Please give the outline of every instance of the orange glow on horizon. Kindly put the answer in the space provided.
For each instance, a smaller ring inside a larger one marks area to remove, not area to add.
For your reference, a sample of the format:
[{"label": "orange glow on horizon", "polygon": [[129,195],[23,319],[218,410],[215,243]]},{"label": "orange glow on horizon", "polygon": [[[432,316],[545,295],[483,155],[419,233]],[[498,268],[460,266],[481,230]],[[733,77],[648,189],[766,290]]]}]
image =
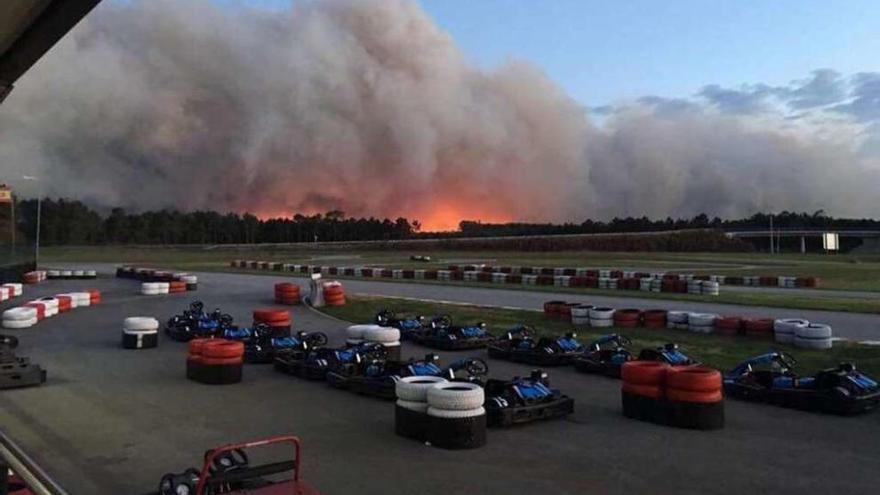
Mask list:
[{"label": "orange glow on horizon", "polygon": [[[445,202],[434,206],[420,206],[416,212],[406,214],[402,213],[387,216],[393,220],[399,216],[407,218],[411,222],[416,220],[420,222],[422,232],[451,232],[458,231],[460,222],[464,220],[491,223],[504,223],[513,221],[512,216],[488,209],[467,207],[462,208],[453,203]],[[274,209],[252,213],[261,220],[266,220],[280,218],[292,218],[293,214],[285,209]],[[313,215],[320,212],[299,212],[307,216]],[[346,212],[346,217],[351,217],[352,213]],[[353,214],[356,218],[364,215]],[[382,218],[383,214],[376,217]]]}]

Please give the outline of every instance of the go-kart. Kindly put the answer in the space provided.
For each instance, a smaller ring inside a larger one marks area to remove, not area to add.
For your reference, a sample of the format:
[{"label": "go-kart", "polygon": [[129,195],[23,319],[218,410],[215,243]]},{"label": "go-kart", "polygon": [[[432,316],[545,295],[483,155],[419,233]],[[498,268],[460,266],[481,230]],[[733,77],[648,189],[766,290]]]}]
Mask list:
[{"label": "go-kart", "polygon": [[552,338],[548,337],[534,338],[535,329],[521,325],[509,331],[504,335],[490,342],[487,347],[489,357],[542,366],[552,366],[565,365],[571,363],[573,359],[583,353],[584,347],[576,338],[576,333],[568,333],[561,337]]},{"label": "go-kart", "polygon": [[622,364],[635,358],[625,347],[631,343],[627,337],[616,334],[609,334],[601,337],[589,345],[582,355],[575,357],[573,361],[576,370],[587,373],[594,373],[619,378]]},{"label": "go-kart", "polygon": [[0,335],[0,390],[40,385],[46,381],[47,372],[38,365],[30,362],[29,358],[16,356],[14,350],[18,345],[18,338],[10,335]]},{"label": "go-kart", "polygon": [[[273,495],[278,494],[319,495],[318,491],[308,483],[300,479],[301,470],[300,465],[301,453],[300,440],[294,436],[282,436],[259,441],[223,446],[205,452],[202,470],[190,468],[179,474],[170,473],[163,476],[160,481],[158,495],[206,495],[229,494]],[[252,466],[246,451],[253,448],[279,444],[291,444],[294,456],[290,459],[256,466]],[[289,473],[285,479],[276,479],[285,473]]]},{"label": "go-kart", "polygon": [[869,411],[877,407],[880,402],[880,388],[875,380],[857,371],[852,363],[842,363],[838,367],[820,371],[813,376],[800,376],[793,371],[796,361],[792,356],[779,352],[770,352],[742,362],[724,377],[724,390],[727,395],[743,399],[765,402],[785,407],[839,414],[855,414]]},{"label": "go-kart", "polygon": [[400,330],[401,340],[408,340],[412,338],[414,334],[421,332],[426,328],[434,326],[441,327],[447,327],[451,326],[451,320],[449,316],[445,315],[440,315],[430,318],[423,316],[405,316],[397,315],[394,311],[387,309],[383,309],[378,312],[374,319],[376,324],[383,326],[393,327]]},{"label": "go-kart", "polygon": [[668,343],[661,347],[650,349],[644,349],[639,353],[638,360],[662,361],[673,366],[684,366],[698,364],[700,362],[688,356],[680,350],[677,344],[673,343]]},{"label": "go-kart", "polygon": [[572,413],[574,409],[574,400],[555,389],[550,388],[550,383],[546,373],[541,370],[534,370],[529,377],[522,378],[516,377],[511,380],[488,379],[485,385],[485,407],[487,414],[487,425],[492,426],[507,426],[539,420],[562,417]]},{"label": "go-kart", "polygon": [[295,348],[276,352],[274,363],[275,370],[303,378],[315,380],[324,380],[329,371],[342,369],[345,365],[376,360],[383,360],[387,358],[386,348],[381,344],[370,342],[363,342],[358,344],[340,348],[330,348],[322,347],[302,349]]},{"label": "go-kart", "polygon": [[436,376],[443,377],[451,381],[465,381],[483,385],[484,378],[488,371],[488,365],[480,358],[466,358],[455,361],[445,368],[440,368],[436,363],[439,358],[436,354],[427,354],[423,359],[403,361],[374,360],[349,363],[327,373],[326,378],[329,384],[337,388],[347,389],[360,394],[391,400],[395,399],[395,384],[400,378],[408,376]]},{"label": "go-kart", "polygon": [[494,339],[493,335],[486,330],[486,324],[482,322],[462,326],[452,325],[451,319],[447,316],[434,317],[429,325],[411,335],[411,340],[427,347],[443,350],[466,350],[482,348]]},{"label": "go-kart", "polygon": [[174,340],[185,342],[195,338],[212,337],[223,334],[226,329],[233,327],[233,318],[217,309],[210,313],[205,313],[203,302],[195,301],[190,304],[190,308],[186,310],[180,315],[173,316],[166,322],[165,333]]},{"label": "go-kart", "polygon": [[266,329],[262,330],[245,342],[244,355],[244,362],[258,364],[268,364],[273,362],[276,355],[286,353],[305,352],[311,349],[325,346],[328,342],[326,334],[319,332],[309,332],[299,331],[295,336],[287,337],[272,337],[271,329],[264,325]]}]

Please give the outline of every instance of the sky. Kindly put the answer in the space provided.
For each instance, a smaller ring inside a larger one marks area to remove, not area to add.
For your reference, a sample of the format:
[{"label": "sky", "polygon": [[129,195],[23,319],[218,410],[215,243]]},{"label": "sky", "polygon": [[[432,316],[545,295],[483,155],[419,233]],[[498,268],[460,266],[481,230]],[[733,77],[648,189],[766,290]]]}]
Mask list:
[{"label": "sky", "polygon": [[[541,68],[579,102],[588,106],[601,106],[651,95],[667,97],[690,97],[709,84],[731,87],[746,84],[782,85],[807,77],[814,69],[829,68],[844,74],[877,70],[880,45],[880,6],[873,0],[849,0],[841,2],[822,0],[743,0],[733,1],[675,0],[630,0],[623,2],[592,0],[553,0],[537,2],[521,0],[419,0],[421,5],[443,30],[448,31],[470,61],[484,68],[493,68],[510,59],[524,59]],[[214,0],[222,4],[240,4],[269,9],[282,9],[291,5],[291,0]]]}]

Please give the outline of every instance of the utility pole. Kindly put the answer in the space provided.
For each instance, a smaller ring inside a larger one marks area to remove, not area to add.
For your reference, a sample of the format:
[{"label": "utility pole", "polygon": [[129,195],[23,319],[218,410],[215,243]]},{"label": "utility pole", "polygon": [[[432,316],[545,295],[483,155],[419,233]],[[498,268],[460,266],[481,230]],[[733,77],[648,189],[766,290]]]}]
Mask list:
[{"label": "utility pole", "polygon": [[774,240],[773,219],[773,215],[771,212],[770,217],[770,237],[769,235],[770,241],[770,255],[774,254]]},{"label": "utility pole", "polygon": [[[38,189],[37,200],[36,230],[35,237],[35,243],[34,258],[35,266],[39,267],[39,250],[40,246],[41,222],[41,201],[42,191]],[[24,175],[21,179],[32,181],[39,182],[39,178],[32,176]]]}]

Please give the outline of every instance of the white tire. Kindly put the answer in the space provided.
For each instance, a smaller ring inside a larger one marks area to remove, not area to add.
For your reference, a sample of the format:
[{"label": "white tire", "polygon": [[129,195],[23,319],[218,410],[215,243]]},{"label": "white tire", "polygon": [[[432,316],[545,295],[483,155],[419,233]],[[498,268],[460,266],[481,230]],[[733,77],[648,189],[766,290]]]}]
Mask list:
[{"label": "white tire", "polygon": [[606,328],[613,327],[613,319],[596,319],[590,318],[589,323],[590,327],[602,328]]},{"label": "white tire", "polygon": [[51,278],[55,278],[60,277],[61,273],[59,270],[48,270],[47,273],[47,277]]},{"label": "white tire", "polygon": [[422,413],[426,413],[428,408],[427,403],[423,402],[418,402],[403,400],[397,400],[396,405],[404,409],[416,412]]},{"label": "white tire", "polygon": [[717,318],[718,318],[718,314],[700,313],[690,313],[687,319],[689,326],[701,327],[712,326]]},{"label": "white tire", "polygon": [[364,342],[364,340],[360,339],[346,339],[346,344],[350,346],[353,346],[358,345]]},{"label": "white tire", "polygon": [[165,282],[160,282],[159,285],[159,291],[158,289],[159,294],[168,294],[169,292],[170,287],[169,283]]},{"label": "white tire", "polygon": [[796,347],[810,349],[830,349],[834,346],[831,338],[819,339],[812,339],[795,336],[794,339],[794,344]]},{"label": "white tire", "polygon": [[84,272],[84,276],[89,277],[95,277],[97,276],[97,272],[94,270],[85,270]]},{"label": "white tire", "polygon": [[371,328],[378,325],[370,325],[361,324],[357,325],[352,325],[346,328],[346,334],[347,338],[352,339],[357,339],[362,340],[366,329]]},{"label": "white tire", "polygon": [[482,416],[486,414],[485,408],[481,407],[464,410],[450,410],[437,408],[429,406],[426,411],[428,416],[444,419],[459,419]]},{"label": "white tire", "polygon": [[83,277],[85,274],[84,270],[73,270],[71,274],[75,277]]},{"label": "white tire", "polygon": [[468,410],[482,407],[485,400],[485,396],[484,389],[480,386],[472,383],[462,382],[450,382],[444,383],[436,384],[428,389],[427,394],[427,401],[430,407],[439,409],[454,410]]},{"label": "white tire", "polygon": [[60,274],[62,277],[71,277],[72,275],[72,271],[70,270],[62,270],[61,269]]},{"label": "white tire", "polygon": [[9,329],[21,329],[30,327],[37,323],[37,317],[32,317],[34,318],[23,320],[12,320],[2,319],[2,327]]},{"label": "white tire", "polygon": [[14,307],[4,311],[2,316],[3,320],[12,321],[26,321],[37,317],[37,308],[29,307]]},{"label": "white tire", "polygon": [[430,388],[440,383],[448,383],[445,378],[434,376],[411,376],[402,378],[396,382],[395,389],[397,398],[404,401],[411,401],[425,404],[425,408],[427,408],[427,393]]},{"label": "white tire", "polygon": [[188,284],[193,284],[198,283],[198,277],[196,276],[191,275],[187,275],[182,277],[181,276],[181,281]]},{"label": "white tire", "polygon": [[590,310],[595,308],[591,305],[580,304],[571,308],[571,313],[572,319],[579,318],[583,318],[588,320],[589,316]]},{"label": "white tire", "polygon": [[614,310],[613,308],[605,307],[596,307],[589,310],[589,317],[592,321],[593,319],[600,320],[609,320],[613,318]]},{"label": "white tire", "polygon": [[157,319],[150,317],[137,316],[124,318],[123,326],[124,330],[138,331],[155,330],[159,328],[159,323]]},{"label": "white tire", "polygon": [[814,323],[801,327],[795,329],[795,337],[803,339],[830,339],[833,333],[830,325]]},{"label": "white tire", "polygon": [[10,297],[19,296],[22,294],[23,288],[22,284],[18,283],[6,283],[2,286],[11,289]]},{"label": "white tire", "polygon": [[76,292],[70,294],[77,302],[78,307],[86,306],[90,306],[91,298],[91,294],[87,292]]},{"label": "white tire", "polygon": [[384,327],[376,325],[364,330],[363,335],[363,339],[367,341],[379,343],[392,343],[400,341],[400,333],[399,329],[391,327]]},{"label": "white tire", "polygon": [[800,328],[805,327],[810,324],[807,320],[799,319],[778,319],[774,321],[774,337],[777,342],[789,344],[793,343],[796,332]]},{"label": "white tire", "polygon": [[148,289],[144,289],[140,291],[142,295],[147,295],[151,296],[155,295],[159,295],[160,293],[158,289],[154,289],[146,290]]},{"label": "white tire", "polygon": [[668,311],[667,316],[667,322],[674,324],[688,323],[689,313],[684,311]]}]

